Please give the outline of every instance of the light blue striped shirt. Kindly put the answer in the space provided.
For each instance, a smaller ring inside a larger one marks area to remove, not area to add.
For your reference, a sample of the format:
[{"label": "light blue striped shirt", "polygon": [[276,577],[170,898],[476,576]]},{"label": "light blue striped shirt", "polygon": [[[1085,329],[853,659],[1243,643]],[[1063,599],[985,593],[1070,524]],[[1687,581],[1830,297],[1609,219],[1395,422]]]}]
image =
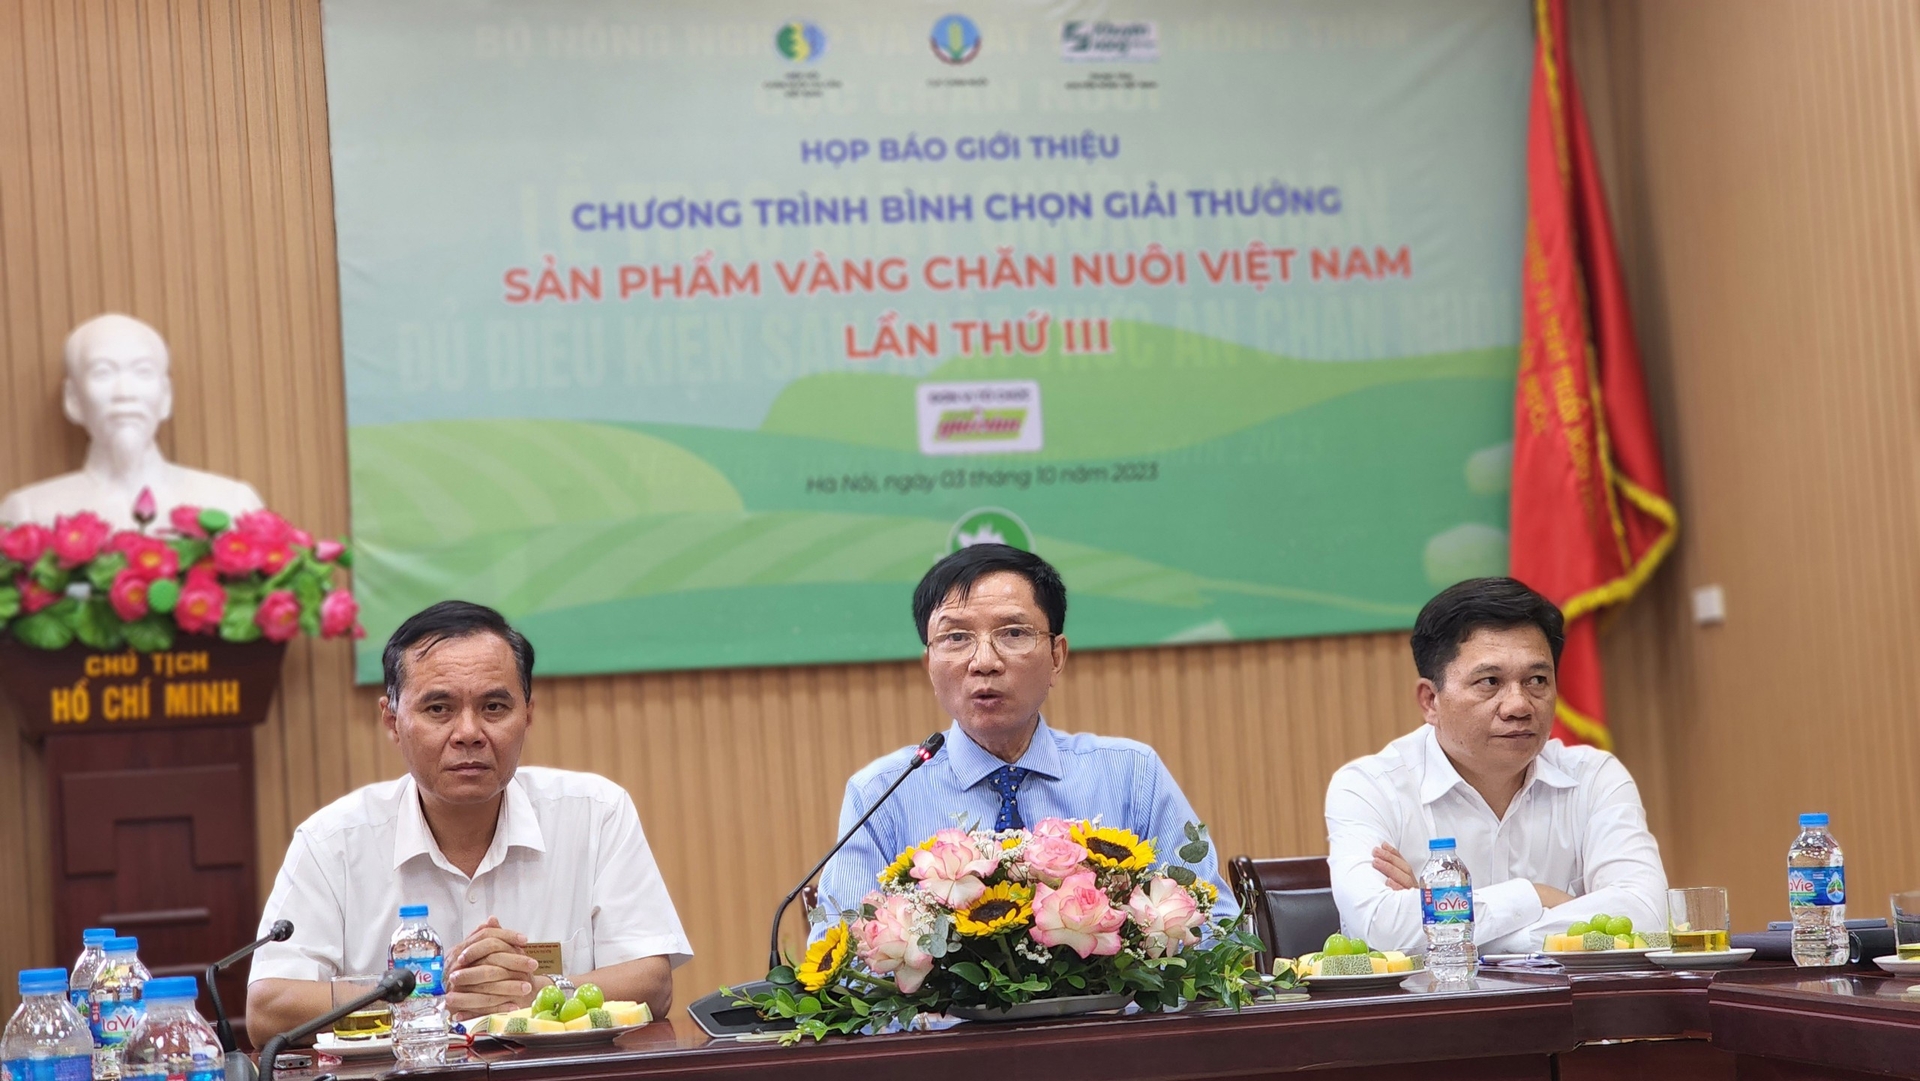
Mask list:
[{"label": "light blue striped shirt", "polygon": [[[1103,825],[1127,829],[1154,842],[1157,863],[1178,864],[1186,823],[1201,821],[1168,771],[1150,746],[1129,739],[1055,731],[1042,719],[1017,766],[1030,771],[1016,793],[1023,822],[1030,827],[1044,818],[1101,819]],[[830,913],[855,908],[876,885],[876,876],[905,849],[956,823],[992,829],[1001,801],[986,779],[1005,763],[972,741],[955,722],[949,729],[944,747],[911,777],[827,865],[821,877],[820,902]],[[917,748],[908,747],[879,758],[855,774],[847,784],[838,830],[844,833],[907,768]],[[1220,890],[1215,917],[1237,916],[1238,907],[1220,874],[1217,853],[1212,850],[1193,870]]]}]

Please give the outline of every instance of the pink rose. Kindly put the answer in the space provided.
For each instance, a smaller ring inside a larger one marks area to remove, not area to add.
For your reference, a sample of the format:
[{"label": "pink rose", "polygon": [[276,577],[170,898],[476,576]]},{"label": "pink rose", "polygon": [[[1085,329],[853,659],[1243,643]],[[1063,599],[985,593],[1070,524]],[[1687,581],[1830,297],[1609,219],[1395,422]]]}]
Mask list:
[{"label": "pink rose", "polygon": [[928,847],[913,852],[911,876],[919,882],[919,888],[950,908],[966,907],[987,890],[983,879],[997,868],[999,861],[982,855],[969,834],[960,829],[945,829],[936,834]]},{"label": "pink rose", "polygon": [[1147,956],[1157,958],[1199,943],[1199,936],[1194,932],[1204,919],[1191,892],[1166,876],[1154,876],[1144,888],[1136,886],[1125,907],[1127,915],[1141,931]]},{"label": "pink rose", "polygon": [[33,523],[24,523],[9,530],[0,531],[0,556],[28,567],[36,562],[52,543],[52,533],[43,526]]},{"label": "pink rose", "polygon": [[178,574],[178,556],[172,546],[160,540],[124,531],[114,537],[114,549],[127,556],[129,570],[149,582],[161,578],[172,578]]},{"label": "pink rose", "polygon": [[184,632],[210,634],[218,630],[224,614],[226,594],[210,571],[202,572],[205,563],[196,565],[189,573],[173,612],[177,624]]},{"label": "pink rose", "polygon": [[139,573],[131,566],[120,571],[115,577],[109,591],[109,600],[115,611],[123,621],[132,622],[145,616],[149,609],[148,593],[151,581]]},{"label": "pink rose", "polygon": [[181,536],[199,539],[206,539],[205,529],[200,525],[199,518],[201,511],[199,507],[188,505],[178,505],[169,512],[169,521],[174,531]]},{"label": "pink rose", "polygon": [[902,994],[915,994],[934,966],[934,958],[921,945],[913,926],[915,912],[910,898],[899,895],[884,896],[876,892],[868,895],[863,904],[873,904],[875,917],[855,922],[852,931],[857,956],[876,974],[893,976]]},{"label": "pink rose", "polygon": [[313,549],[315,558],[322,563],[331,563],[337,561],[344,552],[344,545],[336,540],[318,540]]},{"label": "pink rose", "polygon": [[292,526],[273,511],[264,509],[240,515],[233,524],[234,531],[248,536],[260,547],[265,548],[291,543],[294,531]]},{"label": "pink rose", "polygon": [[1087,849],[1068,838],[1050,834],[1036,835],[1026,844],[1025,861],[1037,880],[1051,887],[1059,887],[1065,878],[1083,869],[1082,865],[1089,856]]},{"label": "pink rose", "polygon": [[50,606],[60,599],[60,593],[42,588],[31,578],[24,574],[16,577],[16,585],[21,595],[21,606],[24,614],[32,614]]},{"label": "pink rose", "polygon": [[1119,930],[1126,920],[1124,913],[1114,908],[1105,892],[1096,885],[1094,873],[1088,871],[1069,876],[1057,890],[1043,883],[1036,885],[1033,906],[1034,925],[1030,930],[1031,936],[1044,947],[1068,946],[1083,959],[1093,955],[1110,956],[1119,953],[1122,943]]},{"label": "pink rose", "polygon": [[255,616],[255,622],[262,630],[266,638],[275,642],[285,642],[299,634],[300,604],[290,590],[275,590],[267,595],[260,603]]},{"label": "pink rose", "polygon": [[230,530],[220,534],[213,542],[212,557],[215,569],[222,575],[230,578],[241,577],[258,569],[262,553],[259,545],[253,537],[238,530]]},{"label": "pink rose", "polygon": [[52,546],[62,569],[72,569],[93,560],[100,552],[112,531],[107,523],[91,512],[81,512],[71,516],[57,518],[53,532]]},{"label": "pink rose", "polygon": [[356,628],[356,622],[359,609],[356,601],[350,590],[340,589],[330,593],[323,600],[320,611],[322,637],[335,638],[352,633]]},{"label": "pink rose", "polygon": [[1076,824],[1068,820],[1057,818],[1046,818],[1033,826],[1031,832],[1034,837],[1054,837],[1071,840],[1073,830]]}]

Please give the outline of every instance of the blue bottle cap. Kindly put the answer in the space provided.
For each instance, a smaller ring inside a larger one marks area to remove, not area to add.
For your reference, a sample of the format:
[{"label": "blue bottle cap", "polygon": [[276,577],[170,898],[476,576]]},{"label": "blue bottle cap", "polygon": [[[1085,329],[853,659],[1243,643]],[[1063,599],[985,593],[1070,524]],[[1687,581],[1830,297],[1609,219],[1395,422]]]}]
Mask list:
[{"label": "blue bottle cap", "polygon": [[1803,829],[1814,827],[1827,827],[1829,823],[1829,816],[1825,813],[1806,813],[1799,816],[1799,826]]},{"label": "blue bottle cap", "polygon": [[1429,843],[1429,851],[1449,850],[1453,850],[1457,847],[1455,838],[1449,837],[1433,838]]},{"label": "blue bottle cap", "polygon": [[18,975],[18,992],[23,996],[27,995],[57,993],[64,994],[68,991],[68,977],[67,970],[63,968],[22,969]]},{"label": "blue bottle cap", "polygon": [[198,996],[198,981],[195,976],[180,976],[155,978],[146,982],[142,990],[142,998],[149,1001],[158,1000],[192,1000]]},{"label": "blue bottle cap", "polygon": [[83,931],[83,944],[91,946],[100,945],[109,939],[117,937],[117,932],[112,928],[90,928]]},{"label": "blue bottle cap", "polygon": [[399,910],[399,915],[401,919],[422,918],[428,915],[429,909],[427,905],[402,905]]},{"label": "blue bottle cap", "polygon": [[110,953],[115,952],[128,952],[137,951],[138,945],[138,937],[130,936],[117,936],[105,940],[102,944],[103,950]]}]

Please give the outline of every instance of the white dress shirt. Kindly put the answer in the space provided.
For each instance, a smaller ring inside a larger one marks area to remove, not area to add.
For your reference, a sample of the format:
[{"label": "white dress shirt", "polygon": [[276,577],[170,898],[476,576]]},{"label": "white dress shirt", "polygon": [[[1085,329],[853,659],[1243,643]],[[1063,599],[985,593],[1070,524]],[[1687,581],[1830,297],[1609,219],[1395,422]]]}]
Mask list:
[{"label": "white dress shirt", "polygon": [[[1425,950],[1420,890],[1394,890],[1372,865],[1372,850],[1382,842],[1393,845],[1419,874],[1432,838],[1452,836],[1474,884],[1475,940],[1482,952],[1529,952],[1541,949],[1545,936],[1597,914],[1630,917],[1636,930],[1665,930],[1667,879],[1634,781],[1615,756],[1594,748],[1547,741],[1503,818],[1459,774],[1441,748],[1431,726],[1392,741],[1381,753],[1355,760],[1338,770],[1329,784],[1325,807],[1332,886],[1344,934],[1363,937],[1375,949]],[[1535,882],[1569,893],[1574,901],[1545,909],[1534,887]]]},{"label": "white dress shirt", "polygon": [[289,941],[265,945],[253,958],[250,980],[273,978],[324,980],[337,975],[377,974],[387,969],[389,944],[402,904],[426,904],[429,923],[449,951],[491,915],[532,942],[560,942],[563,972],[574,975],[644,957],[666,954],[676,967],[693,954],[628,794],[618,784],[594,774],[521,766],[507,786],[492,843],[471,879],[448,861],[431,835],[412,776],[363,787],[320,810],[297,829],[264,910],[260,934],[282,917],[295,924]]}]

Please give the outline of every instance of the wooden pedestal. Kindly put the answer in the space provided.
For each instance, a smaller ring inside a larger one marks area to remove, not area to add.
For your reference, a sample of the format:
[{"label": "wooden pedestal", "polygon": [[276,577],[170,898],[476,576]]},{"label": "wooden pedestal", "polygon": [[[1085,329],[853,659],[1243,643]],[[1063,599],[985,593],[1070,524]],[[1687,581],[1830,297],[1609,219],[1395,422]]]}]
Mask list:
[{"label": "wooden pedestal", "polygon": [[[41,743],[49,822],[56,957],[70,966],[86,927],[107,926],[140,939],[140,957],[154,975],[201,975],[207,965],[255,938],[258,920],[253,725],[266,718],[286,647],[267,643],[243,645],[187,638],[165,654],[99,653],[74,647],[47,653],[0,640],[0,686],[13,701],[24,735]],[[247,965],[241,964],[221,978],[220,993],[242,1034]],[[203,987],[201,1011],[211,1019],[211,1004]]]}]

